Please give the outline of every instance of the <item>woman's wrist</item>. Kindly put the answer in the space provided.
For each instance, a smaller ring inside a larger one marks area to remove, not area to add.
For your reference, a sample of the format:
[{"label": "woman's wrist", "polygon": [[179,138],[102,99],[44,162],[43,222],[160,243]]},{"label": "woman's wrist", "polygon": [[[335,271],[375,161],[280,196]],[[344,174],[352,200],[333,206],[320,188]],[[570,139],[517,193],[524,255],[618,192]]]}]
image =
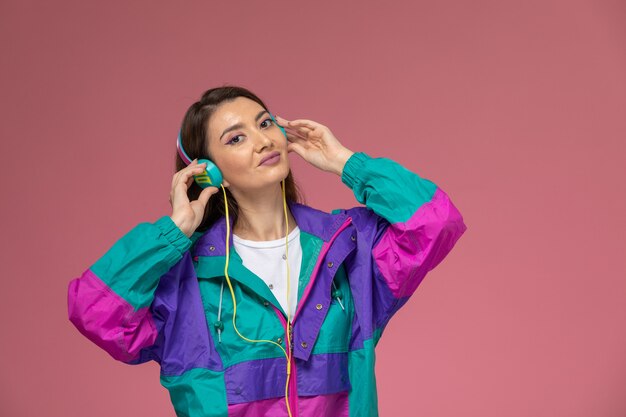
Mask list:
[{"label": "woman's wrist", "polygon": [[176,226],[188,237],[189,237],[194,233],[190,229],[189,225],[186,225],[184,221],[178,218],[172,214],[170,217]]},{"label": "woman's wrist", "polygon": [[332,172],[333,172],[341,177],[344,168],[346,163],[350,157],[355,153],[347,148],[343,148],[338,154],[333,164]]}]

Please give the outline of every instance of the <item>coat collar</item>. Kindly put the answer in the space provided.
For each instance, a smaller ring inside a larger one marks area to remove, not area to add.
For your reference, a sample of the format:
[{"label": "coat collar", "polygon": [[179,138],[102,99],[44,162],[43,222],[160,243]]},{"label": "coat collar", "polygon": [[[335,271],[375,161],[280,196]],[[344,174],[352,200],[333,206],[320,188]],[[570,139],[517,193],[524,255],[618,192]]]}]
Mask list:
[{"label": "coat collar", "polygon": [[[300,203],[288,201],[287,204],[301,231],[308,233],[321,239],[325,242],[329,241],[330,239],[347,218],[346,212],[340,212],[336,214],[328,213],[322,211]],[[225,216],[223,216],[213,223],[207,231],[197,237],[191,251],[193,257],[200,256],[225,256],[225,249],[226,227]],[[229,221],[230,228],[229,247],[233,247],[232,229],[233,220],[230,216]]]}]

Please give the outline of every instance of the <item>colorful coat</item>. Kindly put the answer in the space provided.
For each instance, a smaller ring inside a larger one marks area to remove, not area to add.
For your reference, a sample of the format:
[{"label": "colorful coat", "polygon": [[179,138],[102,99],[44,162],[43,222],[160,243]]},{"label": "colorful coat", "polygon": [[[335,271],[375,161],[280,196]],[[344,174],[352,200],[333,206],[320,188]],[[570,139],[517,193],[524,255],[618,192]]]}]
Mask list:
[{"label": "colorful coat", "polygon": [[[428,272],[442,261],[466,229],[463,218],[446,193],[429,180],[421,177],[388,158],[375,158],[356,152],[346,163],[341,178],[363,206],[326,213],[296,202],[288,205],[299,227],[303,256],[299,279],[297,311],[292,322],[292,346],[285,346],[288,328],[285,311],[262,280],[244,267],[231,242],[229,272],[237,303],[237,328],[246,338],[274,340],[293,353],[289,398],[293,416],[377,417],[378,411],[375,370],[375,347],[391,317],[405,304]],[[237,336],[232,325],[233,304],[227,284],[223,293],[225,254],[225,220],[217,221],[205,232],[186,237],[167,215],[152,223],[140,223],[119,239],[100,259],[69,283],[68,300],[69,320],[87,337],[116,359],[130,365],[155,360],[161,365],[160,381],[169,392],[177,416],[287,416],[285,401],[286,359],[281,349],[271,343],[250,343]]]}]

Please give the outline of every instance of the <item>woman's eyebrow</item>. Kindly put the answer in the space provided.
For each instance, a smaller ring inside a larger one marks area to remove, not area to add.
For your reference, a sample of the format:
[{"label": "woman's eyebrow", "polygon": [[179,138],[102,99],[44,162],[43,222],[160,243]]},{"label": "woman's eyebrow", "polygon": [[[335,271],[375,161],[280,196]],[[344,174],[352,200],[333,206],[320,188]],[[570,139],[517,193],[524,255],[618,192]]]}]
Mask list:
[{"label": "woman's eyebrow", "polygon": [[[238,123],[236,124],[231,126],[223,131],[222,135],[220,137],[220,141],[221,141],[223,136],[230,131],[240,128],[244,126],[243,123]],[[256,121],[257,121],[262,117],[264,113],[267,113],[267,110],[264,109],[256,115],[255,120]]]}]

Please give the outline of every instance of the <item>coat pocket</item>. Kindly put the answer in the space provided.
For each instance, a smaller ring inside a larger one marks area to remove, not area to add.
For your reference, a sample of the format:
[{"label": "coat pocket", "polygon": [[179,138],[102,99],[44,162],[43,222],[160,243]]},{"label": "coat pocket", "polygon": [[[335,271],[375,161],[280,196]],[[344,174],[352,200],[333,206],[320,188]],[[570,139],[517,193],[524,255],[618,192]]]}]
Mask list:
[{"label": "coat pocket", "polygon": [[338,269],[328,290],[331,294],[330,305],[319,332],[313,349],[312,354],[321,353],[333,353],[348,352],[349,343],[351,337],[354,314],[353,302],[349,285],[343,264]]},{"label": "coat pocket", "polygon": [[[232,300],[232,296],[224,277],[215,277],[210,279],[199,279],[200,288],[207,324],[215,346],[220,355],[225,368],[246,361],[264,358],[285,358],[284,353],[275,343],[279,344],[285,348],[284,336],[284,329],[272,306],[244,286],[232,281],[237,307],[235,319],[237,331],[233,325],[234,306]],[[262,342],[255,342],[259,340],[268,340],[274,343]],[[251,340],[245,340],[241,336]]]}]

